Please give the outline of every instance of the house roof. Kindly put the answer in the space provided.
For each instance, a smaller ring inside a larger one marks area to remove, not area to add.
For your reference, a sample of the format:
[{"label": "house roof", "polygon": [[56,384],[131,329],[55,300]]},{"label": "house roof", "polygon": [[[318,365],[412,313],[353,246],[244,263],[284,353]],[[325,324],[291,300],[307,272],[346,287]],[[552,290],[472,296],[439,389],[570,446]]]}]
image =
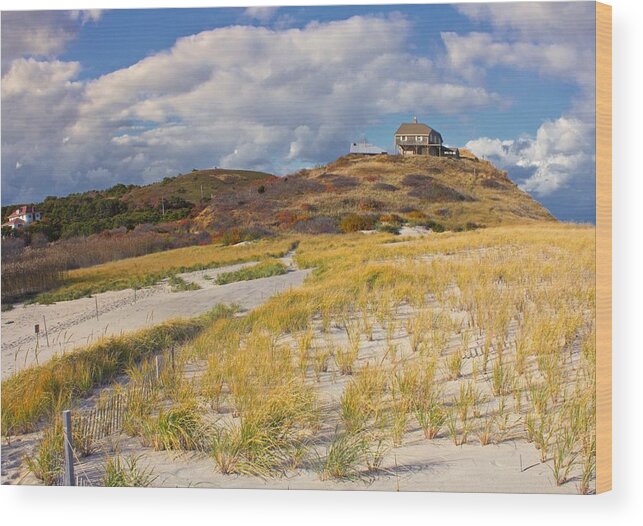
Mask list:
[{"label": "house roof", "polygon": [[432,131],[440,135],[437,131],[431,128],[427,125],[422,123],[402,123],[398,129],[395,133],[395,135],[429,135]]},{"label": "house roof", "polygon": [[12,217],[18,217],[23,215],[27,213],[33,213],[37,212],[35,206],[31,205],[23,205],[18,208],[8,216],[11,218]]},{"label": "house roof", "polygon": [[16,218],[12,220],[1,225],[4,226],[12,226],[25,224],[27,223],[23,220],[19,218]]}]

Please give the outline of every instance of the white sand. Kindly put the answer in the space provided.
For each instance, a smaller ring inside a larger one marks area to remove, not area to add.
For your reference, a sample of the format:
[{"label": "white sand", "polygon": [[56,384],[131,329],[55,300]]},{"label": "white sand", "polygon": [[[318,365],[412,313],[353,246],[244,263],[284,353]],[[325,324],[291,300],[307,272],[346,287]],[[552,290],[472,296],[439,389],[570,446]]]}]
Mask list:
[{"label": "white sand", "polygon": [[[123,435],[110,437],[102,441],[100,451],[81,461],[76,468],[76,473],[87,479],[91,485],[100,485],[106,457],[117,450],[124,456],[137,456],[140,465],[151,469],[156,477],[151,486],[176,487],[360,490],[544,493],[578,493],[579,468],[575,467],[570,474],[570,480],[560,486],[554,484],[551,459],[541,464],[539,451],[524,439],[523,422],[512,410],[507,431],[501,436],[496,429],[496,444],[481,446],[477,441],[477,426],[472,429],[466,444],[455,446],[444,429],[434,441],[425,439],[414,418],[410,416],[401,446],[387,450],[381,468],[374,472],[361,472],[356,479],[348,481],[321,481],[317,472],[318,458],[323,458],[340,418],[342,393],[352,377],[340,375],[332,361],[327,373],[322,373],[318,382],[309,369],[307,377],[317,392],[321,406],[322,423],[318,433],[313,439],[313,447],[298,469],[288,472],[286,476],[266,479],[247,476],[220,474],[212,458],[207,453],[154,451],[141,445],[140,440]],[[37,480],[25,470],[20,459],[37,444],[37,433],[14,438],[12,445],[3,445],[2,466],[2,482],[12,484],[38,484]],[[219,291],[229,290],[237,302],[260,303],[263,296],[277,290],[270,287],[287,286],[278,279],[289,278],[289,284],[301,283],[304,274],[292,272],[284,276],[218,287]],[[368,363],[387,361],[386,330],[374,323],[373,342],[362,339],[357,369]],[[394,337],[400,359],[414,359],[403,323],[412,312],[406,304],[397,311],[398,328]],[[333,325],[329,335],[321,335],[321,321],[316,319],[314,345],[322,345],[329,338],[337,345],[346,345],[346,331]],[[465,355],[462,373],[465,378],[471,378],[473,362],[478,355],[485,335],[473,338]],[[151,294],[152,302],[167,298],[163,303],[185,296],[190,301],[198,292],[174,294],[162,292]],[[453,397],[459,388],[460,379],[444,383],[445,397]],[[203,371],[203,364],[192,364],[189,370],[190,377]],[[219,415],[208,417],[231,419],[230,407],[224,407]],[[486,411],[497,411],[497,401],[490,397]],[[480,381],[477,386],[490,396],[489,383]],[[450,353],[458,344],[459,338],[455,337],[448,346]],[[451,316],[462,318],[463,312],[449,311]],[[282,337],[281,342],[294,344],[290,337]],[[429,307],[439,308],[434,298]],[[510,339],[515,327],[510,327]],[[514,406],[509,396],[507,403]]]},{"label": "white sand", "polygon": [[[248,263],[213,269],[180,274],[185,281],[197,283],[202,289],[193,291],[172,292],[167,282],[136,291],[136,302],[133,289],[101,293],[89,298],[85,298],[48,305],[33,304],[16,306],[13,310],[1,314],[1,325],[2,379],[6,378],[37,361],[42,364],[55,355],[89,344],[103,336],[117,335],[157,324],[169,319],[181,317],[187,318],[196,316],[208,311],[218,304],[237,304],[243,309],[253,309],[277,293],[300,285],[310,270],[294,270],[289,256],[281,260],[292,269],[283,275],[217,286],[212,278],[222,273],[254,264]],[[40,324],[40,336],[35,336],[34,324]],[[98,319],[96,315],[96,298],[98,302]],[[49,344],[45,331],[46,322]]]}]

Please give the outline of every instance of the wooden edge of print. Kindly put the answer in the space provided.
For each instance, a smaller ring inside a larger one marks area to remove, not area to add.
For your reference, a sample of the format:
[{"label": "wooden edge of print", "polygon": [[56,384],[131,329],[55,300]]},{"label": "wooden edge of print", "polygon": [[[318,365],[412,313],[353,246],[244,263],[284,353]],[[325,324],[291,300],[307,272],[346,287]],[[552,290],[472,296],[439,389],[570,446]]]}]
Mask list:
[{"label": "wooden edge of print", "polygon": [[612,293],[611,289],[612,277],[612,212],[611,207],[612,197],[612,6],[596,2],[596,219],[596,416],[596,494],[612,490]]}]

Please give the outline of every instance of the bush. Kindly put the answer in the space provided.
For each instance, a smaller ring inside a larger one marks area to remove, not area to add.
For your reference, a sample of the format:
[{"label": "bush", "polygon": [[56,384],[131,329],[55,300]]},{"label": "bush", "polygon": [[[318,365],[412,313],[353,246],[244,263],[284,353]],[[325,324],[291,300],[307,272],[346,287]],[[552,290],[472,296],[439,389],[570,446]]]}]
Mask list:
[{"label": "bush", "polygon": [[395,214],[384,214],[379,217],[379,221],[382,223],[389,223],[395,225],[400,225],[404,223],[404,221],[399,215]]},{"label": "bush", "polygon": [[439,223],[436,222],[431,220],[427,220],[425,224],[426,227],[429,228],[435,232],[443,232],[446,230],[444,226]]},{"label": "bush", "polygon": [[358,210],[367,211],[375,211],[379,210],[383,207],[383,203],[377,200],[369,198],[362,198],[357,204]]},{"label": "bush", "polygon": [[363,230],[370,230],[374,228],[376,224],[376,221],[374,217],[370,215],[349,214],[343,218],[340,223],[340,228],[344,233],[348,233]]},{"label": "bush", "polygon": [[415,210],[412,211],[407,214],[408,221],[418,224],[422,223],[427,220],[427,215],[423,212]]},{"label": "bush", "polygon": [[399,189],[398,187],[387,183],[383,183],[381,182],[379,183],[375,183],[373,186],[374,189],[379,190],[390,192],[398,191]]},{"label": "bush", "polygon": [[261,236],[258,232],[254,232],[248,229],[235,227],[228,230],[223,233],[220,240],[223,245],[234,245],[246,241],[250,241],[255,240],[260,238]]},{"label": "bush", "polygon": [[339,233],[338,221],[336,219],[326,216],[317,216],[309,219],[297,222],[293,226],[293,230],[297,232],[311,234],[320,234]]},{"label": "bush", "polygon": [[395,225],[389,224],[385,224],[383,225],[379,225],[378,230],[378,231],[382,232],[389,233],[396,235],[400,235],[400,227]]}]

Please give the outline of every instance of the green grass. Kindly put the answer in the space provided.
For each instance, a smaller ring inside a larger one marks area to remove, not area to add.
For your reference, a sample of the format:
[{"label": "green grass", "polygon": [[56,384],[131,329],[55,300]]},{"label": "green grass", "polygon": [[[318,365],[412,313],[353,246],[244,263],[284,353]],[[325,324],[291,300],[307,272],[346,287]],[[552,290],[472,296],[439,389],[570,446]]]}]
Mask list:
[{"label": "green grass", "polygon": [[322,461],[319,468],[319,476],[321,480],[338,479],[354,479],[359,477],[359,469],[366,461],[369,448],[368,443],[361,434],[356,434],[338,433],[333,439],[327,450],[325,458]]},{"label": "green grass", "polygon": [[150,445],[156,450],[194,450],[199,448],[205,428],[196,407],[190,404],[185,404],[166,410],[161,410],[158,417],[148,419],[143,426],[143,436],[144,442]]},{"label": "green grass", "polygon": [[65,282],[62,286],[52,291],[36,296],[35,301],[39,303],[48,304],[76,299],[107,291],[151,286],[166,278],[170,278],[177,274],[266,259],[282,257],[296,246],[297,241],[289,237],[261,240],[241,246],[224,246],[216,245],[196,246],[170,250],[138,257],[124,259],[68,272]]},{"label": "green grass", "polygon": [[2,435],[7,435],[34,430],[41,419],[51,416],[54,412],[68,407],[73,401],[86,395],[95,387],[111,380],[142,359],[170,346],[183,343],[193,338],[217,319],[231,317],[235,308],[219,305],[208,313],[190,320],[174,320],[124,336],[106,338],[86,348],[52,358],[45,364],[28,368],[2,382]]},{"label": "green grass", "polygon": [[245,281],[274,276],[286,274],[287,270],[286,266],[278,260],[273,259],[262,262],[255,265],[228,272],[222,273],[217,276],[216,281],[217,285],[223,285],[240,281]]},{"label": "green grass", "polygon": [[62,474],[64,462],[64,440],[61,425],[56,425],[46,429],[33,455],[25,457],[26,464],[27,468],[35,477],[46,485],[53,485],[57,478]]},{"label": "green grass", "polygon": [[109,487],[147,487],[158,477],[153,475],[153,470],[150,468],[144,468],[139,466],[139,457],[129,456],[123,462],[119,453],[112,457],[108,458],[104,466],[104,475],[102,481],[102,486]]},{"label": "green grass", "polygon": [[[259,397],[253,398],[253,403],[241,412],[242,416],[238,424],[221,427],[215,430],[212,439],[211,454],[221,473],[226,474],[234,473],[267,477],[283,474],[289,469],[296,467],[307,450],[308,441],[318,421],[318,412],[313,391],[308,387],[293,381],[270,389]],[[253,392],[256,386],[246,385],[246,391]]]},{"label": "green grass", "polygon": [[199,290],[201,287],[197,284],[193,282],[187,282],[179,276],[175,275],[170,275],[169,281],[171,288],[172,292],[191,291],[195,290]]}]

